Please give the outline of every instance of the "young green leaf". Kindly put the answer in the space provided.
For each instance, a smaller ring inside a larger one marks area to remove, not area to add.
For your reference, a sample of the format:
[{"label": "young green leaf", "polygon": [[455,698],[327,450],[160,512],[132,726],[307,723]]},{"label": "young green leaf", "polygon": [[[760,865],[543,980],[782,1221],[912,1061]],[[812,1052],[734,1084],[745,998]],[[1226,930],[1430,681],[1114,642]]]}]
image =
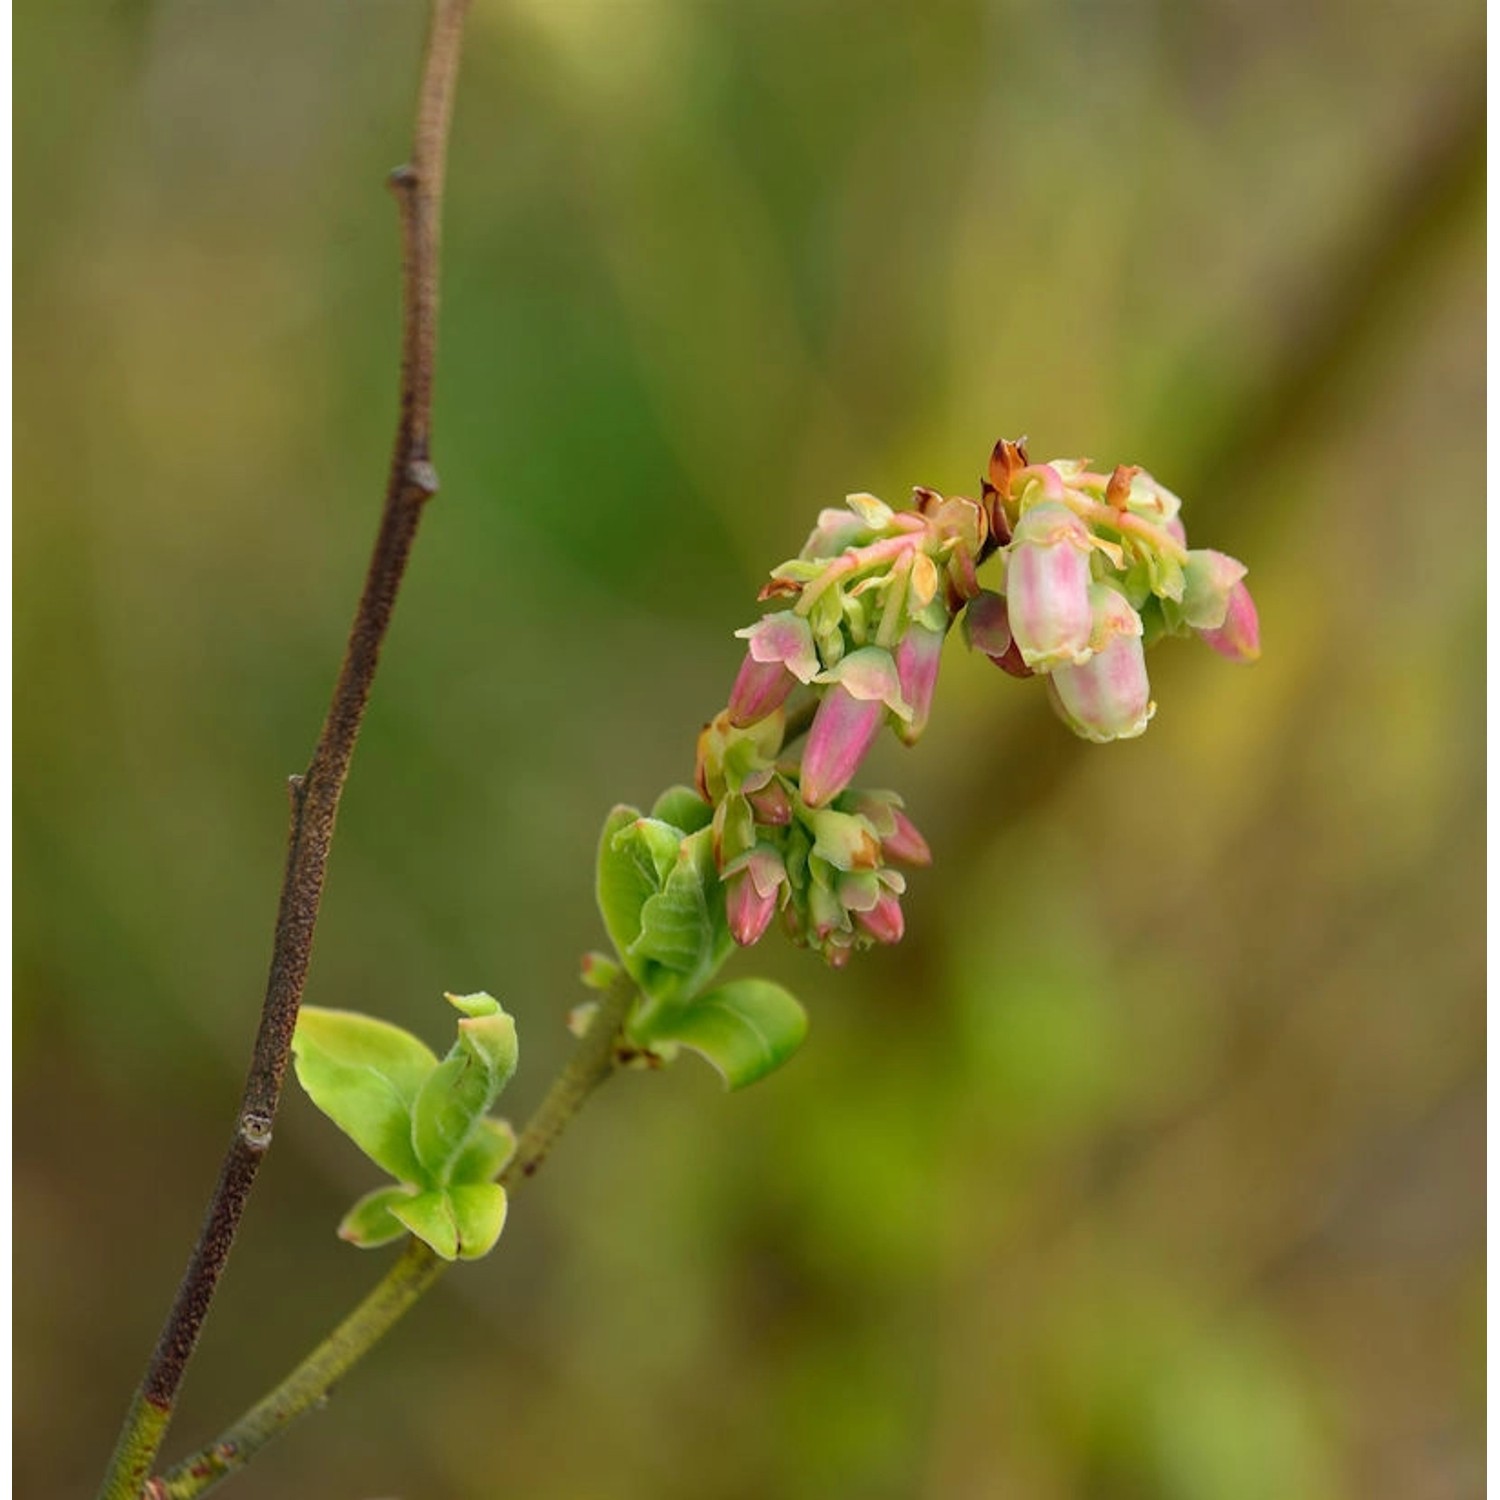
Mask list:
[{"label": "young green leaf", "polygon": [[359,1199],[345,1216],[337,1231],[339,1237],[361,1248],[376,1248],[399,1238],[407,1232],[404,1226],[392,1213],[393,1206],[415,1196],[413,1189],[397,1186],[378,1189]]},{"label": "young green leaf", "polygon": [[672,866],[661,887],[640,909],[640,931],[630,950],[629,959],[644,963],[636,976],[650,996],[662,1005],[693,996],[722,964],[733,946],[725,915],[723,891],[713,859],[711,830],[706,828],[681,840]]},{"label": "young green leaf", "polygon": [[477,1121],[472,1134],[454,1160],[450,1172],[450,1181],[454,1184],[488,1183],[496,1177],[516,1151],[516,1135],[509,1122],[485,1115]]},{"label": "young green leaf", "polygon": [[402,1182],[419,1183],[424,1175],[412,1146],[410,1112],[419,1090],[438,1066],[438,1059],[421,1041],[397,1026],[352,1012],[303,1007],[294,1036],[293,1051],[297,1078],[313,1102],[378,1165]]},{"label": "young green leaf", "polygon": [[459,1230],[453,1206],[444,1190],[431,1190],[389,1205],[389,1211],[414,1235],[425,1242],[440,1258],[451,1261],[457,1258],[459,1247]]},{"label": "young green leaf", "polygon": [[452,1214],[457,1227],[459,1256],[464,1259],[477,1259],[487,1254],[494,1246],[500,1235],[507,1214],[507,1196],[501,1187],[493,1183],[454,1185],[448,1193]]},{"label": "young green leaf", "polygon": [[655,866],[648,853],[633,840],[620,841],[620,835],[641,819],[637,809],[621,805],[611,811],[601,832],[596,869],[596,900],[608,934],[615,949],[629,969],[628,950],[640,931],[640,909],[647,899],[655,893],[659,883]]},{"label": "young green leaf", "polygon": [[784,1063],[799,1048],[807,1032],[807,1015],[797,1000],[783,988],[766,980],[748,979],[731,982],[697,998],[681,1009],[652,1019],[646,1028],[635,1026],[631,1033],[645,1045],[678,1044],[697,1051],[719,1071],[729,1088],[737,1089],[762,1078]]},{"label": "young green leaf", "polygon": [[669,788],[660,795],[651,810],[651,818],[677,828],[684,835],[696,832],[710,824],[713,816],[713,807],[691,787],[679,785]]},{"label": "young green leaf", "polygon": [[436,1186],[446,1183],[456,1160],[467,1145],[476,1126],[516,1069],[517,1051],[514,1022],[489,995],[446,997],[466,1015],[458,1024],[459,1036],[447,1058],[428,1075],[411,1108],[411,1140],[426,1182]]}]

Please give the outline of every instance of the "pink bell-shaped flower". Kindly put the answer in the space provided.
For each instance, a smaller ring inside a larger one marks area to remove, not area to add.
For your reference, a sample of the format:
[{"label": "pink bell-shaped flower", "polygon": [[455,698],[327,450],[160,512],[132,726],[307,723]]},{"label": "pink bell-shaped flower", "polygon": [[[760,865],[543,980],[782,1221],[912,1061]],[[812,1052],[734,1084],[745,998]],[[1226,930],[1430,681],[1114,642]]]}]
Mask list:
[{"label": "pink bell-shaped flower", "polygon": [[1007,620],[1014,641],[1026,666],[1036,672],[1085,663],[1092,652],[1093,619],[1090,601],[1090,533],[1084,522],[1060,501],[1044,501],[1029,508],[1018,520],[1006,557]]},{"label": "pink bell-shaped flower", "polygon": [[732,688],[728,708],[730,724],[742,728],[757,723],[781,706],[798,682],[807,683],[817,674],[820,665],[808,623],[790,610],[769,615],[735,634],[748,641],[747,653]]},{"label": "pink bell-shaped flower", "polygon": [[1261,654],[1258,615],[1252,596],[1244,583],[1239,580],[1230,591],[1223,624],[1217,628],[1200,629],[1199,634],[1220,655],[1235,663],[1248,663],[1257,660]]},{"label": "pink bell-shaped flower", "polygon": [[1048,676],[1053,702],[1062,717],[1077,734],[1098,744],[1141,735],[1155,711],[1145,666],[1140,616],[1120,592],[1103,584],[1092,589],[1096,619],[1094,655],[1080,665],[1055,668]]},{"label": "pink bell-shaped flower", "polygon": [[907,745],[914,745],[927,725],[936,685],[945,633],[927,626],[912,624],[897,645],[894,655],[901,695],[912,712],[910,721],[896,721],[897,736]]}]

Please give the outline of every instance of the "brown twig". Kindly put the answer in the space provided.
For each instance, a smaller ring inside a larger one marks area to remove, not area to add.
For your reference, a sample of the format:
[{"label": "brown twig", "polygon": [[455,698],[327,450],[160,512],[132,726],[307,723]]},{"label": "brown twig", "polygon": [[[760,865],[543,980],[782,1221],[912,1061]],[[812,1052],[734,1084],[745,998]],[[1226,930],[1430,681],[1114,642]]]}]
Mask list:
[{"label": "brown twig", "polygon": [[400,414],[379,529],[327,716],[307,772],[290,780],[291,824],[265,1000],[236,1126],[194,1250],[125,1424],[101,1491],[101,1500],[134,1500],[141,1492],[168,1426],[181,1380],[200,1333],[271,1134],[306,979],[337,811],[392,612],[421,515],[438,486],[429,448],[437,312],[440,223],[447,145],[467,0],[433,0],[420,85],[411,160],[390,179],[400,205],[404,269]]}]

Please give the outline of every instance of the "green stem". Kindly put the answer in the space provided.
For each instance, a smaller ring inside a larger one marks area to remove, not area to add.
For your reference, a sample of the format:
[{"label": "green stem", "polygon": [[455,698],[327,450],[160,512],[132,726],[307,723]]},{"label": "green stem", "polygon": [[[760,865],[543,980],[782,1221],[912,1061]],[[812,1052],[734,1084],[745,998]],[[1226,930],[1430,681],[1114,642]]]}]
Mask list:
[{"label": "green stem", "polygon": [[[204,1493],[245,1467],[260,1449],[300,1417],[322,1404],[332,1386],[354,1367],[449,1267],[421,1241],[410,1239],[396,1263],[356,1309],[281,1382],[212,1443],[147,1485],[148,1500],[186,1500]],[[512,1196],[537,1170],[587,1097],[615,1071],[623,1022],[636,996],[635,984],[623,976],[605,995],[588,1031],[521,1132],[516,1151],[499,1180]]]},{"label": "green stem", "polygon": [[365,1299],[296,1369],[211,1445],[147,1487],[152,1500],[180,1500],[203,1493],[248,1464],[258,1451],[296,1418],[317,1406],[332,1386],[354,1366],[438,1279],[448,1265],[419,1240],[410,1239],[393,1267]]}]

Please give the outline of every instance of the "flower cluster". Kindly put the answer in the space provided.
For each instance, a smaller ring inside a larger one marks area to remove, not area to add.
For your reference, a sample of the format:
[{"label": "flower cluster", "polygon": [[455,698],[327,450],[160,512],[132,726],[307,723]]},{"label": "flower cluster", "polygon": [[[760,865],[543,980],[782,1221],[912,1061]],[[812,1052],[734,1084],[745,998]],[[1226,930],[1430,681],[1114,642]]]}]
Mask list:
[{"label": "flower cluster", "polygon": [[700,735],[697,770],[698,792],[714,806],[712,829],[714,859],[723,884],[728,928],[735,941],[744,947],[758,942],[779,910],[788,935],[799,944],[817,947],[832,966],[841,967],[858,947],[900,941],[905,927],[899,900],[906,887],[902,868],[930,863],[928,845],[903,811],[896,794],[843,788],[809,799],[804,768],[782,757],[787,729],[786,713],[778,706],[749,727],[736,727],[730,710],[720,714]]},{"label": "flower cluster", "polygon": [[[790,935],[840,966],[855,949],[902,936],[903,867],[927,864],[930,852],[893,793],[856,790],[852,779],[883,726],[913,745],[928,722],[945,634],[959,618],[968,643],[1014,677],[1045,676],[1054,708],[1075,733],[1099,743],[1142,734],[1154,712],[1143,649],[1162,635],[1195,631],[1230,660],[1250,661],[1259,654],[1258,624],[1242,564],[1220,552],[1188,549],[1178,498],[1137,467],[1094,473],[1084,460],[1031,464],[1021,444],[997,443],[978,500],[917,489],[911,510],[897,512],[869,494],[849,496],[845,507],[825,510],[798,556],[775,569],[760,596],[781,606],[738,633],[748,646],[727,707],[699,737],[697,790],[714,807],[713,846],[734,939],[744,946],[757,942],[779,910]],[[785,753],[800,726],[787,707],[799,689],[812,696],[812,710],[800,763]],[[993,557],[999,577],[982,586],[978,570]]]}]

